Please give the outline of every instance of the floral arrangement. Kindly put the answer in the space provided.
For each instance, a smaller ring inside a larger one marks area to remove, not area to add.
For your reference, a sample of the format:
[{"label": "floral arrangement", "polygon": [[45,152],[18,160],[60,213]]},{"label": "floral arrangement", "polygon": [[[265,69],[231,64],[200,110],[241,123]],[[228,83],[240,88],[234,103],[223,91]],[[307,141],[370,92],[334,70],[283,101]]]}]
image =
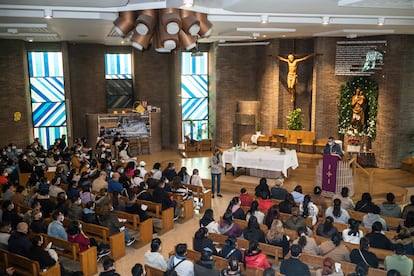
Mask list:
[{"label": "floral arrangement", "polygon": [[[373,141],[376,136],[376,127],[378,103],[378,85],[376,81],[368,77],[362,76],[356,76],[351,79],[345,84],[341,86],[339,103],[338,104],[339,118],[338,127],[338,131],[342,136],[346,135],[354,137],[370,137]],[[361,131],[359,132],[351,128],[352,112],[352,98],[355,93],[357,87],[361,88],[368,103],[368,107],[366,119],[366,123]]]}]

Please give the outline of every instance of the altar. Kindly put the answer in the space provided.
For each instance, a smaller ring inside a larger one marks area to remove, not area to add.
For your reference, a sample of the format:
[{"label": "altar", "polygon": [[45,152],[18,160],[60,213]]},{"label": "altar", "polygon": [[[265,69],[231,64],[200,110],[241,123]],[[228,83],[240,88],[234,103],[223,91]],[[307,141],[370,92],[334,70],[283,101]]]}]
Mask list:
[{"label": "altar", "polygon": [[231,149],[223,152],[223,167],[227,163],[231,164],[236,169],[240,167],[266,171],[277,172],[282,172],[286,176],[289,168],[297,169],[298,163],[297,155],[295,150],[291,150],[285,149],[283,153],[279,148],[261,147],[247,147],[247,149]]}]

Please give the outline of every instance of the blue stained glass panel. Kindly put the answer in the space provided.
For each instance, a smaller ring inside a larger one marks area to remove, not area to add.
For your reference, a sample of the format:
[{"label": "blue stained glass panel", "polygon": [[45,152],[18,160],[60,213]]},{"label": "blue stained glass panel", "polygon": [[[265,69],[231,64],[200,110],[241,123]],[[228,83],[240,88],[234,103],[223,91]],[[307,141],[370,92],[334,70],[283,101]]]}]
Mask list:
[{"label": "blue stained glass panel", "polygon": [[191,56],[191,52],[183,52],[181,56],[182,57],[181,62],[181,71],[182,75],[202,74],[207,75],[208,73],[208,53],[202,53],[202,56]]},{"label": "blue stained glass panel", "polygon": [[119,75],[123,77],[121,78],[127,78],[132,79],[132,71],[131,54],[105,54],[105,70],[107,78],[112,78],[114,77],[109,77],[109,75]]}]

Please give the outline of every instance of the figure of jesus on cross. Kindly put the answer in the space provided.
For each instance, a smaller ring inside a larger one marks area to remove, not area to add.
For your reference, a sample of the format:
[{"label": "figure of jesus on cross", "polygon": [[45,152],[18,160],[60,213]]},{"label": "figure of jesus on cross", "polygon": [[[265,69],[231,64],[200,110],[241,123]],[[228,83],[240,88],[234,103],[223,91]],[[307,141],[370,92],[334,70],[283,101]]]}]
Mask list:
[{"label": "figure of jesus on cross", "polygon": [[291,102],[295,102],[295,86],[298,82],[298,78],[296,73],[298,65],[299,62],[304,61],[316,55],[317,54],[313,53],[304,57],[296,59],[295,58],[293,54],[289,54],[287,59],[278,55],[276,57],[280,60],[285,62],[288,64],[288,68],[287,83],[288,90],[291,96]]}]

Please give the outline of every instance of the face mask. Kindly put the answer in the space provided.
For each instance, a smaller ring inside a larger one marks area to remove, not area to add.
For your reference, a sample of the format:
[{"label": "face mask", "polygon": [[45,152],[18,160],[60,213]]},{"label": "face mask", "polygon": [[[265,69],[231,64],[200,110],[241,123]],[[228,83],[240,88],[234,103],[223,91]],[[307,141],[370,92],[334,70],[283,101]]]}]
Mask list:
[{"label": "face mask", "polygon": [[114,208],[113,205],[110,209],[111,213],[114,209]]},{"label": "face mask", "polygon": [[65,221],[64,220],[64,215],[62,215],[61,218],[61,222]]},{"label": "face mask", "polygon": [[56,151],[56,155],[59,155],[60,154],[59,150],[57,153]]},{"label": "face mask", "polygon": [[328,142],[328,143],[331,147],[334,143],[335,142]]},{"label": "face mask", "polygon": [[8,173],[6,171],[3,175],[6,177],[8,177]]},{"label": "face mask", "polygon": [[82,229],[82,224],[79,224],[79,229]]},{"label": "face mask", "polygon": [[23,155],[22,160],[27,160],[27,158],[28,157],[24,156]]},{"label": "face mask", "polygon": [[121,174],[124,173],[124,169],[121,169],[120,172]]}]

